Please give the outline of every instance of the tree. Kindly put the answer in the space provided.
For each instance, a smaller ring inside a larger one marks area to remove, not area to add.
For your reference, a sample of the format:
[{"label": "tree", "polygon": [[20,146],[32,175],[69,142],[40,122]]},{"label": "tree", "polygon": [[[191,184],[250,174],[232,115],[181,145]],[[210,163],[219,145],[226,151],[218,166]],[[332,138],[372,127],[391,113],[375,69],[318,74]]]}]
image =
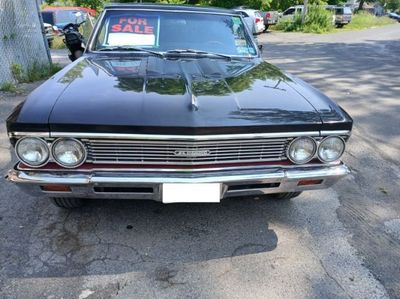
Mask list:
[{"label": "tree", "polygon": [[358,6],[358,11],[360,11],[364,8],[363,7],[365,0],[360,0],[359,7]]},{"label": "tree", "polygon": [[75,0],[75,2],[76,6],[80,6],[95,9],[99,9],[103,8],[106,3],[110,1],[104,0]]},{"label": "tree", "polygon": [[395,11],[399,9],[400,7],[400,0],[379,0],[380,4],[385,8],[390,11]]}]

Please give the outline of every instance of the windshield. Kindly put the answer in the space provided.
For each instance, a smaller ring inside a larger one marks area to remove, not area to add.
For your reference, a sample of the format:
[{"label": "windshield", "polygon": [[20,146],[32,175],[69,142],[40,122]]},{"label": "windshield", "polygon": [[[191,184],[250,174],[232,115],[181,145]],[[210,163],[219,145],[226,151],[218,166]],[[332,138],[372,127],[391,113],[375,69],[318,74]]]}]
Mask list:
[{"label": "windshield", "polygon": [[339,7],[341,8],[336,8],[336,13],[337,15],[350,14],[352,13],[350,8],[348,7]]},{"label": "windshield", "polygon": [[105,15],[99,31],[94,41],[94,50],[99,50],[112,47],[133,47],[160,52],[165,52],[178,49],[188,49],[230,55],[248,56],[258,54],[247,32],[241,18],[238,16],[183,12],[152,12],[144,11],[126,10],[124,11],[107,11]]}]

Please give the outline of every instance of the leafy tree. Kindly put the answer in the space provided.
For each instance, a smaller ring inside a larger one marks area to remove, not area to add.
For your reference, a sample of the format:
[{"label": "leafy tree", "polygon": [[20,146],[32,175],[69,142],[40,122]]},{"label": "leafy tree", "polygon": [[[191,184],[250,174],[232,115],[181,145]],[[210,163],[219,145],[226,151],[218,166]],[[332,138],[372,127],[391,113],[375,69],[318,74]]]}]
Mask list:
[{"label": "leafy tree", "polygon": [[95,9],[99,9],[103,8],[106,3],[110,1],[104,0],[75,0],[75,2],[76,6],[80,6]]},{"label": "leafy tree", "polygon": [[395,11],[399,9],[400,7],[400,0],[382,0],[378,1],[380,2],[382,6],[391,11]]}]

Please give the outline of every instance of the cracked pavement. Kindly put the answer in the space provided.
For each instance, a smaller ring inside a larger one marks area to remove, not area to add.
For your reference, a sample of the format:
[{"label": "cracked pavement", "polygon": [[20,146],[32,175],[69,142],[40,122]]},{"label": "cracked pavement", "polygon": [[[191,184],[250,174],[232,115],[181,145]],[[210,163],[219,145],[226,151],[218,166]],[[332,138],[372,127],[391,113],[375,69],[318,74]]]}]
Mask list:
[{"label": "cracked pavement", "polygon": [[[280,298],[400,298],[400,213],[399,192],[400,166],[398,160],[400,153],[400,85],[398,80],[400,63],[400,24],[381,28],[324,35],[269,33],[259,36],[259,42],[264,43],[264,56],[269,61],[313,84],[338,102],[355,118],[355,128],[344,160],[353,170],[353,174],[330,189],[305,193],[291,201],[259,200],[255,198],[243,198],[224,201],[220,204],[183,204],[163,205],[155,202],[94,200],[80,210],[65,211],[52,206],[45,200],[27,195],[0,178],[0,298],[11,298]],[[7,140],[4,121],[12,109],[25,95],[0,94],[0,170],[4,173],[12,164],[12,152]],[[29,92],[33,85],[24,87]]]}]

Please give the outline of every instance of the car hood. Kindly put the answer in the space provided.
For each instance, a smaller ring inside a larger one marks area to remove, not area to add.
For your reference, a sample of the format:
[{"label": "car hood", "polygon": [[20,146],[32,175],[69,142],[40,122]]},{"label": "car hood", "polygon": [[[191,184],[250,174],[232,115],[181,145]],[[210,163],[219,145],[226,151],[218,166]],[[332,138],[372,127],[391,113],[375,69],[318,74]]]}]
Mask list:
[{"label": "car hood", "polygon": [[[139,133],[231,133],[297,131],[303,131],[321,129],[323,122],[321,111],[329,111],[332,118],[332,111],[341,111],[330,100],[310,89],[301,82],[284,74],[277,68],[262,60],[236,60],[228,61],[223,59],[197,58],[165,59],[152,56],[134,58],[128,57],[108,57],[98,58],[84,57],[75,62],[60,74],[52,79],[51,89],[58,89],[60,94],[55,101],[47,100],[51,109],[47,106],[49,127],[51,131],[110,132]],[[303,90],[309,98],[305,97],[299,90]],[[40,111],[44,116],[47,111]]]}]

